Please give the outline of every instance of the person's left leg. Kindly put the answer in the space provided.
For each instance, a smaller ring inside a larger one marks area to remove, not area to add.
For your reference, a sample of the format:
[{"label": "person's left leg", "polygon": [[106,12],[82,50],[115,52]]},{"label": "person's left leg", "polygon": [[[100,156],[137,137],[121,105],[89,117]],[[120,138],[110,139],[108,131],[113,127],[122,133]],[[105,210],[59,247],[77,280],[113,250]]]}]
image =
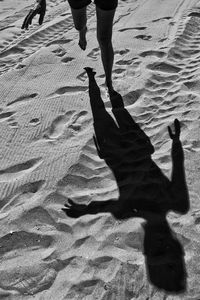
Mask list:
[{"label": "person's left leg", "polygon": [[79,30],[79,45],[82,50],[85,50],[86,48],[87,43],[86,38],[87,27],[86,26],[87,20],[86,11],[86,7],[81,8],[79,9],[75,9],[71,7],[71,10],[75,27],[78,32]]},{"label": "person's left leg", "polygon": [[79,31],[79,45],[82,50],[85,50],[86,48],[87,43],[86,38],[87,27],[86,25],[87,21],[87,17],[86,12],[87,5],[91,3],[91,0],[68,0],[71,10],[75,28]]},{"label": "person's left leg", "polygon": [[112,43],[112,35],[113,21],[116,9],[110,10],[104,10],[96,6],[97,22],[97,40],[98,40],[101,51],[101,56],[104,69],[106,78],[106,84],[110,93],[111,92],[113,91],[112,80],[112,70],[114,58],[114,53]]}]

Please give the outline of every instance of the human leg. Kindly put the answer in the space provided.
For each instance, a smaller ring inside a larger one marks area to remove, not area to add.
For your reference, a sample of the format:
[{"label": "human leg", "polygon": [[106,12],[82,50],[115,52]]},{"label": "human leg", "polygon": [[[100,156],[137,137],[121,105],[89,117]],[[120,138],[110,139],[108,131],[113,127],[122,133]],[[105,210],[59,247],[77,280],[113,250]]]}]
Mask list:
[{"label": "human leg", "polygon": [[86,48],[87,43],[86,38],[87,27],[86,25],[87,21],[86,8],[89,3],[90,5],[91,0],[68,0],[69,4],[70,4],[74,25],[77,31],[79,31],[79,45],[82,50],[85,50]]},{"label": "human leg", "polygon": [[112,82],[112,70],[114,58],[114,53],[112,43],[112,35],[113,21],[115,13],[115,9],[109,10],[104,10],[96,6],[97,22],[97,40],[98,40],[101,51],[101,56],[104,69],[106,78],[106,84],[110,93],[113,89]]},{"label": "human leg", "polygon": [[103,10],[107,10],[105,11],[112,10],[113,10],[117,8],[118,4],[118,0],[94,0],[95,3],[97,7],[101,8]]}]

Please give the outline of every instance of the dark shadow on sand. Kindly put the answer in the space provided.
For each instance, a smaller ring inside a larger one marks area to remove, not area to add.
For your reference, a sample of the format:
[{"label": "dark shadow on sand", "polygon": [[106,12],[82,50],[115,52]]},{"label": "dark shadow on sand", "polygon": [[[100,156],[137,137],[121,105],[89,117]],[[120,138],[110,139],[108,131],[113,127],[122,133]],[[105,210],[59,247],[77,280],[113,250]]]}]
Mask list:
[{"label": "dark shadow on sand", "polygon": [[149,281],[158,288],[164,290],[169,293],[180,293],[185,291],[186,287],[186,272],[184,258],[184,251],[174,232],[171,230],[166,218],[167,212],[172,211],[182,214],[186,214],[189,209],[189,199],[184,170],[184,156],[182,146],[179,138],[180,134],[180,124],[178,120],[174,121],[175,133],[169,128],[169,135],[172,140],[172,158],[173,166],[171,180],[166,177],[151,158],[154,149],[147,135],[143,132],[124,107],[123,100],[119,93],[113,92],[110,96],[112,107],[112,111],[117,122],[116,123],[107,111],[101,98],[100,91],[94,77],[95,74],[91,68],[86,68],[89,79],[89,93],[94,122],[95,135],[94,140],[99,157],[103,159],[112,171],[115,177],[119,191],[119,200],[97,201],[92,202],[88,205],[80,205],[70,200],[63,210],[69,217],[76,218],[86,214],[111,213],[115,218],[120,220],[135,217],[140,217],[145,219],[144,232],[144,252],[146,265]]}]

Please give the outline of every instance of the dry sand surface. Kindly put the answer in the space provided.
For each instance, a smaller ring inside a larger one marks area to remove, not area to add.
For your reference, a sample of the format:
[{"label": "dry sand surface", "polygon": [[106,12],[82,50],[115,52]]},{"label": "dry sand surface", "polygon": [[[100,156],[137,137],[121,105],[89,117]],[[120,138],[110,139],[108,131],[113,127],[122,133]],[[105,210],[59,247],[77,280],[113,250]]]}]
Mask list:
[{"label": "dry sand surface", "polygon": [[185,156],[185,170],[190,199],[190,211],[183,215],[172,212],[168,214],[167,218],[171,228],[184,249],[187,275],[187,290],[180,294],[174,294],[160,289],[149,281],[143,251],[144,231],[143,218],[115,219],[110,213],[88,214],[76,219],[68,217],[61,209],[69,198],[80,204],[87,204],[93,201],[104,201],[118,198],[118,188],[113,174],[104,161],[98,157],[93,138],[93,123],[88,92],[88,80],[84,67],[93,67],[97,72],[96,79],[101,91],[107,110],[111,112],[111,106],[103,84],[105,79],[100,57],[100,52],[96,38],[96,17],[94,4],[88,5],[88,45],[86,51],[81,51],[78,45],[78,34],[74,28],[68,2],[61,0],[47,0],[47,12],[43,25],[39,26],[36,17],[28,31],[21,30],[22,21],[32,5],[32,0],[0,0],[0,200],[0,224],[1,228],[0,245],[0,299],[77,300],[189,299],[200,299],[200,235],[200,158],[200,107],[199,103],[200,99],[200,0],[120,0],[115,17],[113,36],[115,59],[113,71],[114,88],[122,95],[127,110],[150,139],[155,149],[152,158],[165,175],[170,178],[172,165],[170,156],[171,142],[167,129],[168,125],[172,125],[175,118],[181,121],[181,139]]}]

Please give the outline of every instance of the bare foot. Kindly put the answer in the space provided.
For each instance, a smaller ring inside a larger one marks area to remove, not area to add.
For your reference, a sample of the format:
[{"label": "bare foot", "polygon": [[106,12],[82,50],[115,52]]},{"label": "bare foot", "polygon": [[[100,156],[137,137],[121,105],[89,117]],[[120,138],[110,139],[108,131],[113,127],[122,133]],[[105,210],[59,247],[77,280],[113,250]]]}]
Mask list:
[{"label": "bare foot", "polygon": [[87,27],[85,27],[80,31],[79,32],[79,43],[78,43],[81,49],[84,50],[86,49],[87,44],[86,37]]}]

